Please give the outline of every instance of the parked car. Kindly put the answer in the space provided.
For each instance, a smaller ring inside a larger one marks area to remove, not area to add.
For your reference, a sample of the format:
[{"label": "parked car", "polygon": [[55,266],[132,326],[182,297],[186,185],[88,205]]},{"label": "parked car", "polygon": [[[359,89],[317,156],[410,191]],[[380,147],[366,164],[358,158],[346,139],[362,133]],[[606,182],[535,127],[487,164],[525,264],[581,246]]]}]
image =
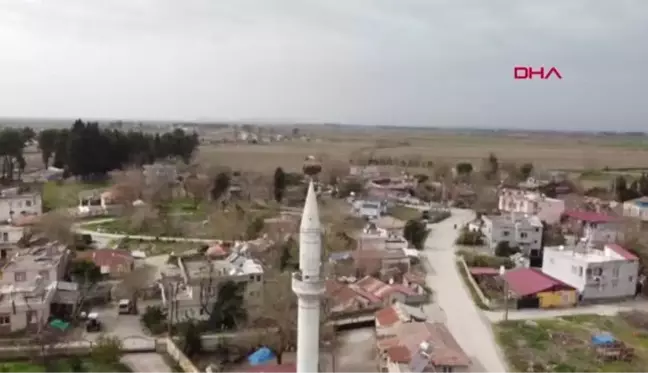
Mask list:
[{"label": "parked car", "polygon": [[118,313],[121,314],[137,314],[136,310],[132,301],[128,299],[121,299],[119,302],[118,309]]},{"label": "parked car", "polygon": [[98,319],[98,313],[94,312],[92,312],[87,315],[86,327],[86,331],[90,333],[91,332],[100,332],[102,328],[101,322]]}]

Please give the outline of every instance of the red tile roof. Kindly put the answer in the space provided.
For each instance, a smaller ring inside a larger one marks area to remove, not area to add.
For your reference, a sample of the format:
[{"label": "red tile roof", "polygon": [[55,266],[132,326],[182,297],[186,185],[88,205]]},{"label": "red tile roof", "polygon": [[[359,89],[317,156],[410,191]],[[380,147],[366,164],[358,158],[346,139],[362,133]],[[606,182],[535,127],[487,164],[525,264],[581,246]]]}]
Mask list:
[{"label": "red tile roof", "polygon": [[376,323],[381,327],[388,327],[400,321],[400,318],[396,309],[392,306],[381,309],[375,313]]},{"label": "red tile roof", "polygon": [[495,268],[485,267],[470,267],[469,270],[472,276],[473,275],[495,275],[493,276],[499,275],[499,269]]},{"label": "red tile roof", "polygon": [[88,260],[93,262],[103,270],[106,268],[110,273],[129,272],[131,271],[134,259],[129,251],[124,250],[100,249],[96,250],[81,251],[77,252],[77,259],[84,260]]},{"label": "red tile roof", "polygon": [[571,210],[564,213],[569,217],[576,219],[594,223],[603,223],[608,222],[615,221],[618,219],[614,216],[588,211],[583,211]]},{"label": "red tile roof", "polygon": [[638,260],[639,258],[634,254],[628,250],[617,244],[612,243],[610,244],[606,244],[606,247],[613,251],[624,258],[624,259],[631,260]]},{"label": "red tile roof", "polygon": [[392,362],[399,363],[409,363],[412,357],[409,349],[406,346],[398,345],[389,348],[385,350],[386,354]]},{"label": "red tile roof", "polygon": [[539,270],[535,268],[521,268],[508,271],[502,276],[507,283],[510,291],[521,297],[531,295],[557,287],[564,289],[572,289],[574,288],[554,278],[543,273]]},{"label": "red tile roof", "polygon": [[254,366],[247,368],[242,369],[238,372],[255,373],[292,373],[296,372],[296,363],[289,363],[287,364],[269,364],[257,366]]}]

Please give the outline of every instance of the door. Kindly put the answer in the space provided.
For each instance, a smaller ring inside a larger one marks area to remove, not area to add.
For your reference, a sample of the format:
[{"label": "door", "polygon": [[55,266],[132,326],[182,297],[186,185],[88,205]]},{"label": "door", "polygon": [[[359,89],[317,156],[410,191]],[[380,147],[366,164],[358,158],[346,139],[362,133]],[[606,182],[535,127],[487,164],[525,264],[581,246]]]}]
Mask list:
[{"label": "door", "polygon": [[540,304],[540,299],[536,296],[528,296],[530,297],[526,297],[518,299],[517,303],[517,307],[518,309],[539,308]]}]

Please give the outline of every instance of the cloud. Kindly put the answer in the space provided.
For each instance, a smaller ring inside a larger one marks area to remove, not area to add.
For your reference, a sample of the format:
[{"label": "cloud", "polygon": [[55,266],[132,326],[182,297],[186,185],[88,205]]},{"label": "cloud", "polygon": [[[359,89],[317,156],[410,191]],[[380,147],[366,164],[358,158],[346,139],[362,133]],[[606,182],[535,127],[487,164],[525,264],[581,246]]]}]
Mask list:
[{"label": "cloud", "polygon": [[[648,60],[648,48],[641,48],[648,36],[648,2],[641,0],[547,0],[540,2],[505,0],[353,0],[347,1],[253,0],[66,0],[48,1],[0,0],[0,81],[3,87],[0,116],[27,116],[253,120],[319,121],[370,124],[547,128],[612,128],[643,129],[648,106],[643,103],[648,79],[641,73]],[[565,79],[557,81],[514,81],[512,71],[515,65],[556,66]]]}]

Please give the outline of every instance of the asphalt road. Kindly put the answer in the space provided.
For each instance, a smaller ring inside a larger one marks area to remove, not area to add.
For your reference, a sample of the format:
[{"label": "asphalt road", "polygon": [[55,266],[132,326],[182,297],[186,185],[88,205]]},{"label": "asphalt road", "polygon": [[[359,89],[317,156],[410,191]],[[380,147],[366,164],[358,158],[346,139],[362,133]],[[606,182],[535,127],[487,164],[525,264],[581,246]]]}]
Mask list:
[{"label": "asphalt road", "polygon": [[444,322],[459,344],[473,361],[470,371],[493,372],[500,372],[507,371],[507,366],[497,343],[495,342],[490,320],[475,305],[469,291],[457,270],[454,243],[459,230],[454,228],[455,223],[458,227],[474,218],[474,212],[469,210],[452,209],[452,216],[442,222],[428,225],[431,230],[423,252],[429,264],[430,270],[426,277],[426,283],[434,292],[434,303],[426,307],[430,319]]},{"label": "asphalt road", "polygon": [[123,356],[121,360],[124,364],[128,365],[134,372],[172,372],[171,368],[167,364],[162,356],[156,353],[131,353]]}]

